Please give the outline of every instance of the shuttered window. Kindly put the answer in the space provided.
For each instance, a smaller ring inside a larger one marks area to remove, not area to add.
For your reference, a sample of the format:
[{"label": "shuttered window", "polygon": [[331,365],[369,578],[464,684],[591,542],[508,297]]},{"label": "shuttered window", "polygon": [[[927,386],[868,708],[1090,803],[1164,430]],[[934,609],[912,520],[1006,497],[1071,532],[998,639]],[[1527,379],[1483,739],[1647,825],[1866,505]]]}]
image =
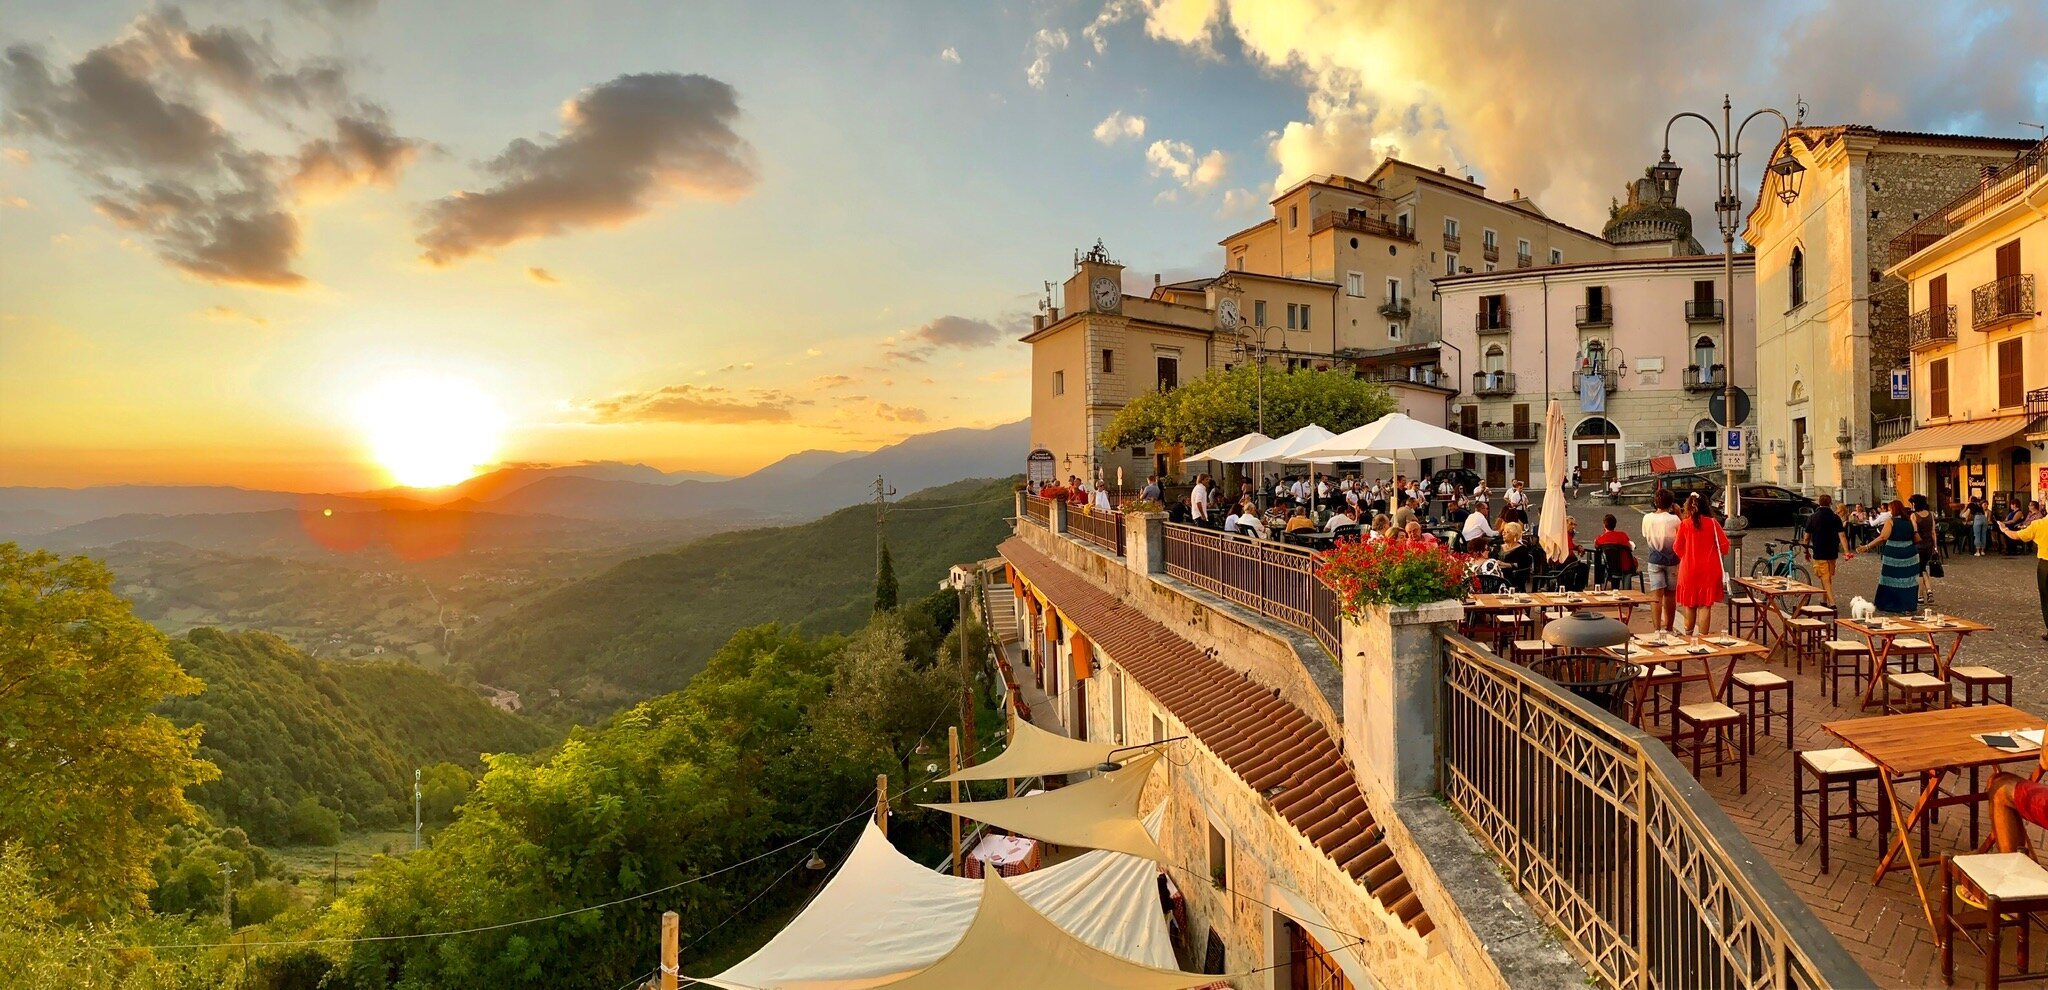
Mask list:
[{"label": "shuttered window", "polygon": [[1947,417],[1949,412],[1948,360],[1944,358],[1931,361],[1928,368],[1930,407],[1929,415],[1936,418]]},{"label": "shuttered window", "polygon": [[2018,337],[2000,342],[1997,346],[1997,369],[1998,403],[1999,407],[2015,407],[2024,403],[2024,392],[2022,372],[2023,358],[2023,340]]}]

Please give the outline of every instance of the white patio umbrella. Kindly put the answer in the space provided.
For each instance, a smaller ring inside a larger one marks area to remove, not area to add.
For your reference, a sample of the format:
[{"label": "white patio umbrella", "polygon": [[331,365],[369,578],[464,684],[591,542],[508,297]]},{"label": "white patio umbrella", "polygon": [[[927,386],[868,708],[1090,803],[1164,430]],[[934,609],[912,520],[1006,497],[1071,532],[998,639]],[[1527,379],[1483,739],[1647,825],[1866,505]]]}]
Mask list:
[{"label": "white patio umbrella", "polygon": [[1219,444],[1195,454],[1183,458],[1183,461],[1211,460],[1226,463],[1247,463],[1257,459],[1243,457],[1244,452],[1264,444],[1271,442],[1270,438],[1259,432],[1251,432],[1235,439]]},{"label": "white patio umbrella", "polygon": [[1553,399],[1548,403],[1544,425],[1545,439],[1544,462],[1545,484],[1544,499],[1538,523],[1539,534],[1547,559],[1553,563],[1562,563],[1571,553],[1566,531],[1567,510],[1564,493],[1565,465],[1567,457],[1564,418],[1560,401]]},{"label": "white patio umbrella", "polygon": [[[1244,456],[1263,462],[1274,461],[1289,463],[1307,463],[1308,459],[1302,455],[1303,451],[1334,436],[1332,432],[1316,424],[1310,424],[1247,451]],[[1315,505],[1314,485],[1310,485],[1311,507]]]},{"label": "white patio umbrella", "polygon": [[1368,458],[1390,458],[1400,460],[1417,460],[1466,453],[1508,456],[1507,451],[1469,437],[1413,419],[1401,413],[1391,413],[1376,421],[1335,436],[1298,453],[1300,458],[1335,458],[1345,460],[1360,460]]}]

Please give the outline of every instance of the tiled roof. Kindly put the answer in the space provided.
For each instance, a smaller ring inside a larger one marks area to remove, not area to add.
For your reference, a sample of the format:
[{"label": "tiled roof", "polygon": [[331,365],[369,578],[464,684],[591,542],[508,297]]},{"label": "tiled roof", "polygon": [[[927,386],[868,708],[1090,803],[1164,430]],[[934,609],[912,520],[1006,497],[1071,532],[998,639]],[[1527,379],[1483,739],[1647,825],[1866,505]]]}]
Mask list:
[{"label": "tiled roof", "polygon": [[1269,800],[1278,814],[1413,930],[1426,935],[1433,927],[1368,807],[1351,768],[1329,732],[1303,712],[1172,631],[1015,537],[1002,543],[999,550],[1040,592],[1254,791],[1261,794],[1278,784],[1285,788]]}]

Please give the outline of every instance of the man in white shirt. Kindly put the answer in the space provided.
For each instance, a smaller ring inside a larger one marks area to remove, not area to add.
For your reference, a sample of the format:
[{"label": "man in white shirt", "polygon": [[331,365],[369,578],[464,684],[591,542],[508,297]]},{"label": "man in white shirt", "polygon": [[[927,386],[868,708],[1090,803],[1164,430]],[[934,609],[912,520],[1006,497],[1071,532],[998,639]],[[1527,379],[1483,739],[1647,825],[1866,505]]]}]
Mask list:
[{"label": "man in white shirt", "polygon": [[1504,499],[1506,504],[1519,508],[1526,508],[1527,502],[1527,496],[1523,488],[1523,483],[1519,480],[1515,480],[1505,494]]},{"label": "man in white shirt", "polygon": [[1227,532],[1249,533],[1263,540],[1269,536],[1265,525],[1249,505],[1241,506],[1239,515],[1226,517],[1225,528]]},{"label": "man in white shirt", "polygon": [[1333,532],[1343,527],[1357,525],[1359,521],[1358,511],[1354,503],[1333,514],[1328,521],[1326,531]]},{"label": "man in white shirt", "polygon": [[1319,476],[1316,482],[1317,499],[1326,500],[1329,498],[1330,490],[1327,479]]},{"label": "man in white shirt", "polygon": [[1483,509],[1475,506],[1465,518],[1461,534],[1464,544],[1465,552],[1485,553],[1491,540],[1499,535],[1492,526]]},{"label": "man in white shirt", "polygon": [[1196,525],[1204,525],[1208,523],[1210,507],[1210,491],[1207,484],[1208,474],[1199,474],[1197,478],[1191,494],[1191,509]]},{"label": "man in white shirt", "polygon": [[1674,596],[1677,572],[1676,558],[1671,554],[1681,520],[1671,510],[1675,501],[1669,489],[1657,491],[1653,511],[1645,515],[1642,522],[1645,556],[1639,563],[1646,589],[1653,599],[1653,629],[1676,631],[1677,613]]}]

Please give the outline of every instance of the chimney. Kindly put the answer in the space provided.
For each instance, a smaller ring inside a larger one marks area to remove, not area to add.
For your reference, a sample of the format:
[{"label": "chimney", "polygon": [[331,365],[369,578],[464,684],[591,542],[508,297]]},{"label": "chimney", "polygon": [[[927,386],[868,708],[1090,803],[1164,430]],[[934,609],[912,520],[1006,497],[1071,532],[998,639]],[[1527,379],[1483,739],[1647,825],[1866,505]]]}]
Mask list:
[{"label": "chimney", "polygon": [[1032,320],[1033,332],[1044,331],[1046,324],[1046,315],[1042,313],[1033,314]]},{"label": "chimney", "polygon": [[1512,191],[1512,198],[1518,200],[1522,198],[1519,188],[1515,187]]},{"label": "chimney", "polygon": [[1438,166],[1437,170],[1439,174],[1447,174],[1447,169],[1443,166]]},{"label": "chimney", "polygon": [[1471,184],[1476,184],[1476,176],[1467,173],[1464,180]]},{"label": "chimney", "polygon": [[1154,286],[1155,290],[1161,287],[1162,277],[1160,273],[1155,273],[1154,278]]}]

